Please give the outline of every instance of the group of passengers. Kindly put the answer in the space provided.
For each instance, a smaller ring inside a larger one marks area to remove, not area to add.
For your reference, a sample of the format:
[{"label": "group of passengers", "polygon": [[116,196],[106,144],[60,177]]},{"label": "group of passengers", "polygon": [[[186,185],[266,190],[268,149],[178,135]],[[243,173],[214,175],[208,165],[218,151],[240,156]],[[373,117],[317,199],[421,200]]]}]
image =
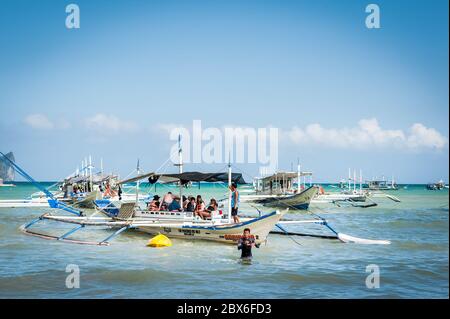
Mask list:
[{"label": "group of passengers", "polygon": [[162,201],[159,195],[154,195],[153,200],[147,204],[150,211],[169,211],[173,212],[179,211],[192,212],[194,216],[198,216],[204,219],[211,218],[212,212],[217,211],[219,207],[215,198],[211,198],[210,202],[208,206],[206,206],[204,201],[201,196],[202,195],[197,195],[197,197],[189,196],[187,197],[183,195],[182,198],[182,207],[180,201],[180,197],[169,192],[163,196]]}]

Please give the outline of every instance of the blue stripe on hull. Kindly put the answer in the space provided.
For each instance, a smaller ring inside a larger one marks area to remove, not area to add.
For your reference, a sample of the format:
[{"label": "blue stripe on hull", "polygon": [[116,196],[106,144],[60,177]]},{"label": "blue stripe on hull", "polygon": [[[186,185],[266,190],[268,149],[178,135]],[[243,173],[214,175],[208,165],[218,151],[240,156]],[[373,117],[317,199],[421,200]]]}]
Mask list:
[{"label": "blue stripe on hull", "polygon": [[111,201],[103,199],[104,200],[94,200],[95,207],[96,206],[104,212],[110,217],[115,217],[117,216],[119,212],[119,208],[118,208],[111,203]]},{"label": "blue stripe on hull", "polygon": [[261,220],[267,218],[276,214],[278,212],[273,212],[266,215],[264,215],[258,218],[232,225],[212,226],[213,227],[207,226],[197,226],[193,225],[189,226],[184,226],[181,228],[201,229],[210,230],[214,230],[229,229],[238,228],[243,226],[248,225]]}]

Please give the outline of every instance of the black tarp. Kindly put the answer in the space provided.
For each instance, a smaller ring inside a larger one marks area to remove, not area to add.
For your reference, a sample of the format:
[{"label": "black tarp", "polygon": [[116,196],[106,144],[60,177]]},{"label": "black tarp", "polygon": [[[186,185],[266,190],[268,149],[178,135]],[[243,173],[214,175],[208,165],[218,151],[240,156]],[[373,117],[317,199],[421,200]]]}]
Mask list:
[{"label": "black tarp", "polygon": [[[152,184],[156,183],[158,180],[162,180],[164,182],[171,182],[172,180],[181,181],[181,184],[186,184],[190,182],[228,182],[228,173],[212,173],[190,172],[186,172],[179,174],[161,174],[163,175],[156,174],[149,177],[148,181]],[[244,184],[246,183],[241,173],[232,173],[232,182],[239,184]]]}]

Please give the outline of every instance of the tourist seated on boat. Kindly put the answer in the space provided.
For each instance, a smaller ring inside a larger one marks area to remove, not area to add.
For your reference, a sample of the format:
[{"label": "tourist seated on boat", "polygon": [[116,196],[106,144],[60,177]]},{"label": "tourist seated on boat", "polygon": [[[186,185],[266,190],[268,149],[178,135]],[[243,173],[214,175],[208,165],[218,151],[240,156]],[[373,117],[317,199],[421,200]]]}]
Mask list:
[{"label": "tourist seated on boat", "polygon": [[195,212],[196,205],[196,201],[195,197],[191,196],[189,197],[189,201],[187,205],[185,210],[188,212]]},{"label": "tourist seated on boat", "polygon": [[200,217],[204,219],[211,218],[212,214],[212,212],[216,211],[218,209],[218,205],[216,200],[213,198],[212,198],[207,208],[202,211],[199,211],[198,214]]},{"label": "tourist seated on boat", "polygon": [[218,205],[217,201],[213,198],[212,197],[208,206],[207,211],[211,212],[213,211],[217,211],[218,209]]},{"label": "tourist seated on boat", "polygon": [[170,192],[168,192],[163,198],[160,205],[160,210],[167,210],[169,206],[173,201],[174,199],[174,195]]},{"label": "tourist seated on boat", "polygon": [[167,210],[172,212],[175,211],[180,211],[182,210],[179,199],[175,199],[168,205],[168,209]]},{"label": "tourist seated on boat", "polygon": [[200,195],[198,195],[196,200],[195,215],[200,216],[202,218],[203,218],[203,214],[205,211],[206,206],[205,205]]},{"label": "tourist seated on boat", "polygon": [[148,209],[151,211],[159,211],[160,207],[160,203],[159,201],[160,197],[158,195],[154,195],[153,199],[148,205]]},{"label": "tourist seated on boat", "polygon": [[183,210],[186,210],[187,206],[189,202],[189,200],[184,194],[182,197],[183,206]]}]

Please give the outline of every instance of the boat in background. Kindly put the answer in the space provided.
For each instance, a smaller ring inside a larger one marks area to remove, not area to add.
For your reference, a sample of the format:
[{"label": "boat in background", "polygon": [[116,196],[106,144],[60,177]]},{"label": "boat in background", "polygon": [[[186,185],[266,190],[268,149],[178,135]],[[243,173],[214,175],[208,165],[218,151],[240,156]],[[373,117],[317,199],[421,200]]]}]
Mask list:
[{"label": "boat in background", "polygon": [[0,180],[0,187],[12,187],[17,186],[11,183],[6,183],[6,185],[1,177]]},{"label": "boat in background", "polygon": [[435,183],[431,183],[427,184],[426,189],[429,190],[441,190],[445,188],[448,188],[448,186],[446,186],[443,180],[438,181],[440,182]]},{"label": "boat in background", "polygon": [[[351,175],[351,170],[349,167],[349,176],[347,181],[343,180],[340,181],[338,187],[342,190],[339,192],[325,192],[322,186],[318,195],[311,202],[315,204],[330,203],[336,204],[338,203],[347,202],[353,205],[357,202],[366,202],[370,193],[366,190],[362,190],[362,171],[360,168],[359,175],[359,187],[357,187],[357,181],[356,170],[354,170],[353,179]],[[374,206],[373,203],[368,205],[358,205],[358,207],[370,207]]]},{"label": "boat in background", "polygon": [[[63,180],[52,185],[45,190],[51,193],[54,198],[63,203],[76,207],[93,209],[95,206],[94,202],[98,200],[108,199],[114,201],[119,201],[123,200],[127,202],[135,200],[134,193],[131,197],[128,193],[123,192],[118,182],[119,176],[114,174],[104,174],[103,169],[103,162],[100,163],[100,172],[93,173],[92,159],[89,155],[89,163],[87,157],[82,161],[81,170],[78,168],[70,175]],[[28,198],[20,199],[6,199],[0,200],[0,208],[6,208],[35,207],[49,207],[48,197],[48,193],[42,191],[31,194]],[[9,157],[2,157],[4,165],[13,165],[14,162]],[[140,199],[147,196],[140,195]],[[12,184],[2,184],[9,186]]]},{"label": "boat in background", "polygon": [[[253,194],[240,195],[240,200],[244,202],[251,202],[270,207],[276,207],[291,208],[301,210],[307,210],[312,200],[318,193],[319,187],[312,185],[312,172],[302,172],[300,164],[297,164],[297,172],[287,171],[278,171],[272,174],[255,178],[253,182],[254,192]],[[306,179],[307,175],[310,179],[309,187],[306,186]],[[302,176],[303,178],[303,185],[302,182]]]},{"label": "boat in background", "polygon": [[294,193],[278,194],[259,194],[241,195],[240,199],[244,202],[251,202],[262,205],[270,207],[277,207],[292,208],[300,210],[304,210],[308,209],[310,204],[313,199],[318,193],[319,187],[314,185],[301,190],[300,193],[292,192]]},{"label": "boat in background", "polygon": [[366,181],[366,184],[362,187],[364,188],[373,191],[381,191],[398,190],[398,186],[396,182],[392,179],[391,181],[387,181],[383,179],[384,180],[374,180]]}]

